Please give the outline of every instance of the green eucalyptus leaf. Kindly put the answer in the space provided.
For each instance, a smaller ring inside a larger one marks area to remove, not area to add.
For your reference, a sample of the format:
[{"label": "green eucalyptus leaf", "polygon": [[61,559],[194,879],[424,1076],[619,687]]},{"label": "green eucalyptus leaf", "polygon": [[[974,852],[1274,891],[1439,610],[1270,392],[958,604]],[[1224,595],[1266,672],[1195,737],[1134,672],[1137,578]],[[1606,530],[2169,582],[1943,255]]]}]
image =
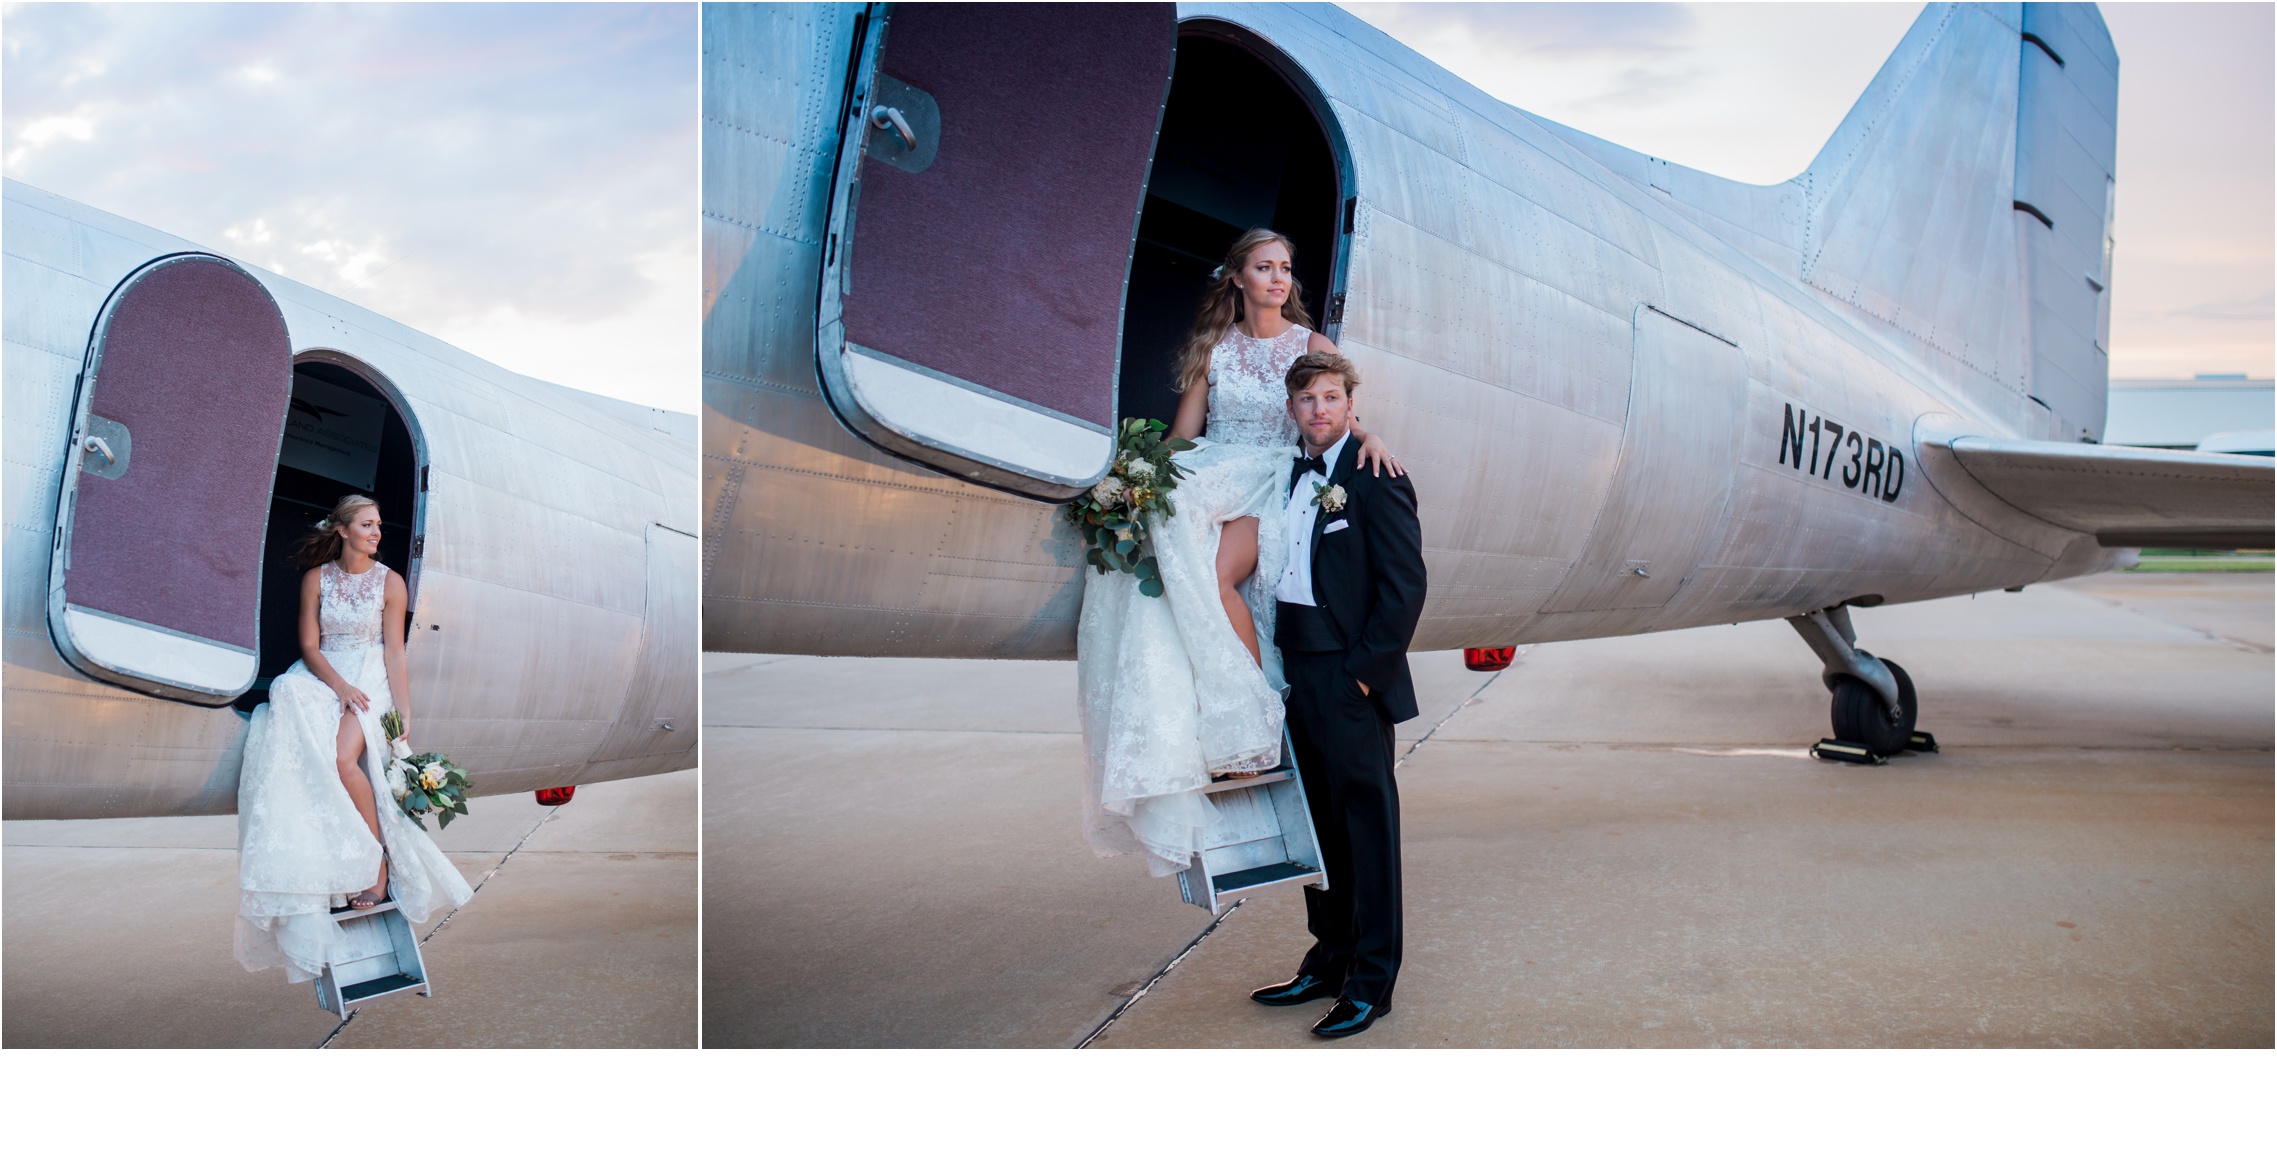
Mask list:
[{"label": "green eucalyptus leaf", "polygon": [[1160,598],[1163,593],[1163,586],[1159,579],[1145,579],[1140,582],[1139,589],[1142,594],[1149,597]]}]

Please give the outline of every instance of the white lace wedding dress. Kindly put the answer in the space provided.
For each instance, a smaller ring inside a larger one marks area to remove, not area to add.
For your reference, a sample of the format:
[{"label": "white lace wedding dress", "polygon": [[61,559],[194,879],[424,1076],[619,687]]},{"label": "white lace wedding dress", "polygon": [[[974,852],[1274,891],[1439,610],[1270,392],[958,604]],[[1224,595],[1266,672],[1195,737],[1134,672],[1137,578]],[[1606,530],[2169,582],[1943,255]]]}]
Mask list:
[{"label": "white lace wedding dress", "polygon": [[[285,965],[291,983],[316,978],[343,934],[330,912],[377,879],[382,853],[339,778],[334,760],[342,702],[298,660],[270,686],[270,700],[253,712],[239,781],[240,903],[234,954],[249,972]],[[384,780],[386,753],[379,718],[394,707],[383,660],[382,619],[387,568],[376,563],[365,574],[349,575],[330,562],[320,569],[320,651],[342,677],[369,696],[370,708],[359,716],[364,736],[363,764],[372,787],[389,864],[390,892],[407,918],[422,923],[444,906],[457,907],[471,897],[471,889],[440,849],[397,805]]]},{"label": "white lace wedding dress", "polygon": [[[1078,688],[1087,766],[1086,836],[1101,856],[1144,852],[1151,873],[1161,877],[1184,869],[1218,814],[1202,793],[1213,772],[1258,770],[1279,765],[1284,712],[1281,661],[1274,643],[1275,587],[1287,555],[1279,518],[1298,430],[1285,408],[1287,369],[1307,349],[1310,331],[1296,325],[1276,339],[1254,339],[1230,329],[1211,354],[1207,435],[1175,460],[1189,471],[1172,494],[1176,514],[1151,528],[1165,594],[1147,598],[1131,576],[1087,569],[1078,633]],[[1245,516],[1260,516],[1258,564],[1241,591],[1254,621],[1264,664],[1260,669],[1237,637],[1217,592],[1215,561],[1223,524]]]}]

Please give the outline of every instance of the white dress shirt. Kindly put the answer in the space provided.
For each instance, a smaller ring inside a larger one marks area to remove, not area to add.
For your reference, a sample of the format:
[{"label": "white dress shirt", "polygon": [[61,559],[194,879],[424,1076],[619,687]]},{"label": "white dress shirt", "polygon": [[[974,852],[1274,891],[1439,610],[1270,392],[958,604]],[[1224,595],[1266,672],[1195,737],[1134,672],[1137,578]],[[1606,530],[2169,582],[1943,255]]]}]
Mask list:
[{"label": "white dress shirt", "polygon": [[[1335,473],[1338,459],[1351,437],[1349,430],[1322,455],[1328,474],[1317,477],[1308,472],[1299,478],[1287,496],[1284,521],[1287,544],[1287,563],[1277,586],[1276,598],[1281,602],[1317,607],[1311,578],[1313,529],[1320,509],[1314,501],[1314,484],[1323,484]],[[1300,457],[1306,454],[1301,443],[1297,451]]]}]

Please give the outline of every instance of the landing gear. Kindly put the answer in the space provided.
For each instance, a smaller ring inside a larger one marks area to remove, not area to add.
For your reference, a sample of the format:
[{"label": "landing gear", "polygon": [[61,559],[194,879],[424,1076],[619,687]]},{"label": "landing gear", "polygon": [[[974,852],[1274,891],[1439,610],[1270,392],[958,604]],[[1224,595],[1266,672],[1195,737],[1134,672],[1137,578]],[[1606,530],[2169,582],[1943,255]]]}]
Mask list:
[{"label": "landing gear", "polygon": [[1865,746],[1876,755],[1886,758],[1907,749],[1918,715],[1918,705],[1913,684],[1901,666],[1885,659],[1882,664],[1890,673],[1898,686],[1899,706],[1895,716],[1874,689],[1862,681],[1846,674],[1837,677],[1832,690],[1831,718],[1836,740]]},{"label": "landing gear", "polygon": [[1822,741],[1811,750],[1818,758],[1861,763],[1878,763],[1905,751],[1936,752],[1935,737],[1917,730],[1918,704],[1913,683],[1902,667],[1858,648],[1845,605],[1791,617],[1788,621],[1823,661],[1823,680],[1832,693],[1831,718],[1836,738]]}]

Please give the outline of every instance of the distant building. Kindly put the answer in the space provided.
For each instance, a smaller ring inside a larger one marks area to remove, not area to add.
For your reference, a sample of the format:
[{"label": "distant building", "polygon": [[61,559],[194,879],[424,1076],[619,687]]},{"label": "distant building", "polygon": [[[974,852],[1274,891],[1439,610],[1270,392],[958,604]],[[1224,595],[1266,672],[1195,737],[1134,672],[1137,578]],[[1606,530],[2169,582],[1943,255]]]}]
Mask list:
[{"label": "distant building", "polygon": [[2206,449],[2270,454],[2272,429],[2277,427],[2277,381],[2234,375],[2202,374],[2190,379],[2111,379],[2105,444],[2190,449],[2205,445]]}]

